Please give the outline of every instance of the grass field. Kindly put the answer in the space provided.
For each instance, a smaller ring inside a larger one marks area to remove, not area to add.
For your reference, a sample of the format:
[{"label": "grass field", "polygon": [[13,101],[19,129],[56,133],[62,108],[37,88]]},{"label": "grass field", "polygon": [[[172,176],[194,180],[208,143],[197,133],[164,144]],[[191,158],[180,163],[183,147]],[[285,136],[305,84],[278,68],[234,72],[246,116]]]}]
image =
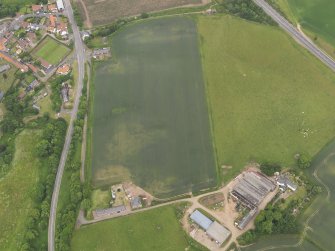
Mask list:
[{"label": "grass field", "polygon": [[16,149],[12,167],[8,174],[2,179],[0,181],[0,244],[1,250],[20,250],[17,245],[19,244],[18,239],[23,237],[25,224],[29,211],[32,207],[33,203],[30,198],[30,194],[34,191],[34,186],[37,182],[39,174],[39,161],[34,157],[35,151],[34,146],[38,140],[39,133],[37,131],[25,130],[16,138],[15,145]]},{"label": "grass field", "polygon": [[[141,0],[137,1],[129,0],[111,0],[107,1],[91,0],[83,0],[83,1],[87,8],[91,22],[95,25],[107,24],[120,18],[130,16],[137,15],[146,12],[156,11],[174,7],[186,5],[191,4],[201,4],[203,0]],[[82,13],[84,18],[86,16]]]},{"label": "grass field", "polygon": [[298,21],[303,27],[313,33],[318,35],[324,39],[329,43],[335,48],[335,21],[334,17],[335,9],[335,1],[331,0],[280,0],[280,5],[283,10],[288,16],[292,17]]},{"label": "grass field", "polygon": [[[5,92],[10,88],[13,83],[15,79],[15,75],[14,75],[17,70],[16,68],[11,65],[10,64],[11,68],[10,69],[3,73],[0,73],[0,90],[4,92]],[[0,65],[1,66],[6,64],[7,63],[1,62]]]},{"label": "grass field", "polygon": [[32,53],[34,57],[43,59],[49,63],[53,65],[56,65],[62,61],[66,55],[70,53],[70,49],[64,45],[49,36],[46,36],[34,49]]},{"label": "grass field", "polygon": [[131,179],[137,184],[155,195],[165,197],[192,191],[196,191],[216,185],[216,171],[206,101],[204,94],[204,89],[195,23],[190,19],[178,17],[149,21],[133,25],[116,34],[113,38],[113,53],[115,60],[108,61],[100,64],[96,68],[95,76],[93,138],[93,185],[101,186]]},{"label": "grass field", "polygon": [[72,240],[71,250],[76,251],[96,251],[111,250],[134,251],[138,251],[157,250],[161,251],[190,250],[188,251],[194,250],[189,245],[186,239],[183,231],[175,215],[173,206],[168,206],[129,216],[85,226],[74,232],[73,242]]},{"label": "grass field", "polygon": [[276,162],[285,166],[294,164],[294,153],[305,151],[314,156],[335,134],[335,119],[333,115],[335,111],[335,76],[320,62],[306,51],[279,29],[248,22],[229,16],[205,17],[198,17],[198,27],[202,49],[203,65],[212,120],[219,165],[232,165],[232,169],[224,169],[224,179],[229,180],[239,173],[245,164],[250,161],[263,161]]}]

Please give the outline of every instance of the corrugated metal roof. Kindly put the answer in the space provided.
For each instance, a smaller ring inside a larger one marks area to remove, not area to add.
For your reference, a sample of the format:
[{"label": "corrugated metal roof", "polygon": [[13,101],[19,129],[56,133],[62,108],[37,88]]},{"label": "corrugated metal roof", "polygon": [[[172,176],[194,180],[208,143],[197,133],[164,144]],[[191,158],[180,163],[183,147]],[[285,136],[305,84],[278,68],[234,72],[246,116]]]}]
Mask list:
[{"label": "corrugated metal roof", "polygon": [[220,245],[230,236],[231,232],[223,226],[217,222],[216,221],[212,223],[206,232],[209,237],[210,237],[220,244]]},{"label": "corrugated metal roof", "polygon": [[190,217],[193,221],[205,230],[207,230],[212,223],[214,222],[210,220],[210,219],[200,212],[200,211],[197,210],[193,212]]}]

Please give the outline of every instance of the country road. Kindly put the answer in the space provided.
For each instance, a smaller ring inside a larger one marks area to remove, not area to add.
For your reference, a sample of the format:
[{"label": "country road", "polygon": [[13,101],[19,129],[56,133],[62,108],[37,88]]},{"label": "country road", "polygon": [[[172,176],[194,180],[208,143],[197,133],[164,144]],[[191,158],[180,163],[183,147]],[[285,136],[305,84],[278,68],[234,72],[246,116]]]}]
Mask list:
[{"label": "country road", "polygon": [[302,45],[314,55],[335,72],[335,60],[328,55],[317,46],[307,37],[303,34],[283,17],[271,6],[264,0],[253,0],[255,4],[256,4],[263,9],[265,13],[266,13],[282,28],[293,37],[296,41]]},{"label": "country road", "polygon": [[62,178],[69,149],[72,138],[73,132],[73,125],[77,115],[80,98],[82,92],[84,75],[85,67],[85,52],[83,42],[82,42],[78,27],[74,19],[73,11],[70,0],[63,0],[65,7],[64,13],[68,18],[73,31],[74,43],[75,49],[75,53],[77,57],[78,67],[78,81],[75,99],[69,125],[68,127],[64,145],[58,168],[52,196],[50,211],[48,230],[48,251],[55,251],[55,228],[57,208],[58,200]]}]

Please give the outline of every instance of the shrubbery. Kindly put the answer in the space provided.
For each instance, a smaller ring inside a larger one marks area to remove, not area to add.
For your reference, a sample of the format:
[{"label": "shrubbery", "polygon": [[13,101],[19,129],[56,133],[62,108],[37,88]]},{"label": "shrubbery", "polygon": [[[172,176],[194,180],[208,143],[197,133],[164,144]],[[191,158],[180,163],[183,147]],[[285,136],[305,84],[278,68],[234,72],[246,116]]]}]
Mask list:
[{"label": "shrubbery", "polygon": [[223,0],[221,4],[222,8],[218,8],[220,9],[224,12],[226,12],[245,19],[252,21],[271,25],[276,25],[276,23],[258,6],[251,0]]}]

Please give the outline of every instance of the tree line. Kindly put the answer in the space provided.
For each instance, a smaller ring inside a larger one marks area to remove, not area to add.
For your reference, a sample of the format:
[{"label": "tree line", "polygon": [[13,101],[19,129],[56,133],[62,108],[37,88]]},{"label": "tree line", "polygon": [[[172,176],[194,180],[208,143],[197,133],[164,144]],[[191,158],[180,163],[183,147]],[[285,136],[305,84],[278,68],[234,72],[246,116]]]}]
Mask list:
[{"label": "tree line", "polygon": [[231,14],[247,20],[248,20],[265,24],[272,25],[277,25],[264,11],[251,0],[222,0],[218,7],[217,8],[219,12],[222,12]]},{"label": "tree line", "polygon": [[[91,207],[91,186],[89,182],[81,184],[80,178],[81,158],[80,154],[76,154],[81,151],[82,143],[82,136],[85,117],[87,113],[87,87],[84,85],[77,115],[77,118],[74,124],[74,132],[66,164],[64,177],[69,177],[67,182],[70,184],[70,188],[68,192],[67,196],[63,196],[64,204],[65,206],[59,210],[57,217],[56,228],[56,249],[64,251],[70,250],[70,244],[80,206],[84,209],[87,209]],[[87,82],[86,75],[83,83]]]},{"label": "tree line", "polygon": [[63,148],[65,136],[67,128],[67,122],[63,119],[51,119],[47,113],[45,115],[27,124],[27,128],[42,130],[42,134],[36,146],[35,151],[36,157],[39,158],[41,163],[39,173],[39,180],[31,196],[35,206],[29,211],[29,215],[26,221],[24,234],[20,242],[21,243],[20,248],[22,251],[45,250],[47,249],[47,243],[40,240],[46,240],[46,238],[40,238],[47,235],[50,205],[54,184],[59,162],[60,156]]}]

